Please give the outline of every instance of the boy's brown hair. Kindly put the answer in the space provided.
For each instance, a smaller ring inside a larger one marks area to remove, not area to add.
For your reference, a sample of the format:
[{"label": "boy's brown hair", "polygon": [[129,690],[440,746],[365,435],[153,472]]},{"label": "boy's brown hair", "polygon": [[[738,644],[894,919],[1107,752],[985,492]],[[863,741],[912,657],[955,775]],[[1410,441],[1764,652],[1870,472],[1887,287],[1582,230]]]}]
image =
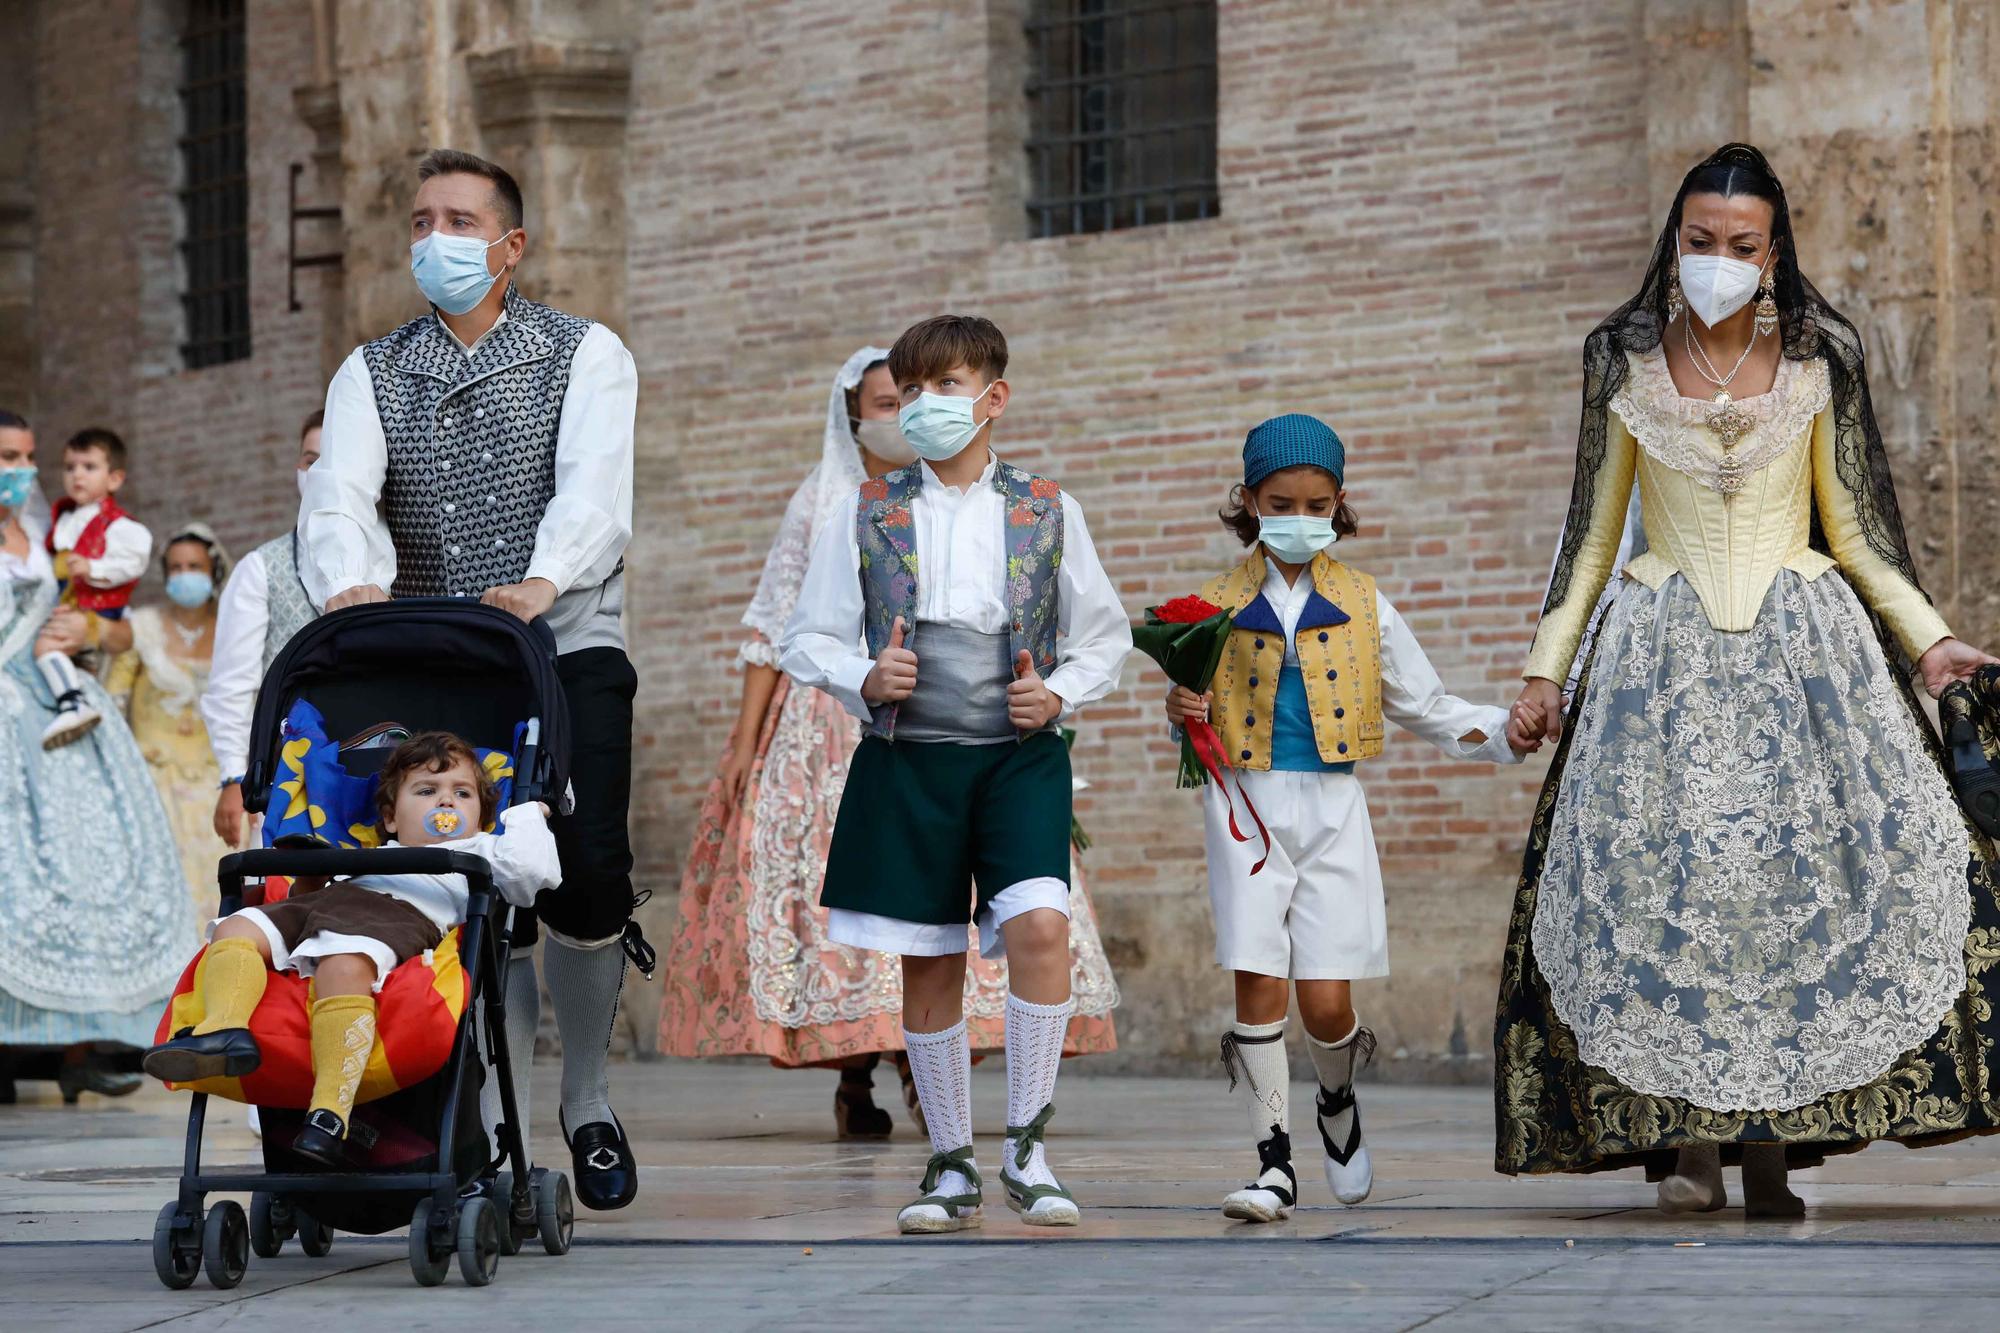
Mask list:
[{"label": "boy's brown hair", "polygon": [[960,364],[990,382],[1004,377],[1009,357],[1005,337],[993,322],[977,316],[943,315],[923,320],[904,331],[892,346],[888,360],[891,374],[899,389],[904,385],[932,379]]},{"label": "boy's brown hair", "polygon": [[120,436],[108,428],[88,427],[77,432],[64,444],[64,453],[80,453],[99,448],[104,452],[109,470],[122,472],[127,470],[128,460],[127,446]]},{"label": "boy's brown hair", "polygon": [[485,829],[494,822],[498,803],[498,791],[473,747],[455,734],[439,730],[413,735],[394,750],[383,766],[376,793],[377,833],[388,838],[387,820],[392,817],[402,787],[411,775],[419,773],[436,774],[446,772],[463,759],[476,774],[480,803],[479,829]]}]

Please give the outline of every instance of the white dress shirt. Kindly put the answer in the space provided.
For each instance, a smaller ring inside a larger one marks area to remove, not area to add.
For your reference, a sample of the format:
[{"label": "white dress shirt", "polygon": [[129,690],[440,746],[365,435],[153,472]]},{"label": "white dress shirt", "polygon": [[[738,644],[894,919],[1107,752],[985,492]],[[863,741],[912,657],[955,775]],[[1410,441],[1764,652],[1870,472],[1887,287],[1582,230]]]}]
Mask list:
[{"label": "white dress shirt", "polygon": [[[613,637],[623,594],[603,587],[618,568],[632,532],[633,433],[638,383],[633,359],[617,335],[603,324],[593,324],[576,347],[558,425],[554,495],[540,521],[526,578],[542,578],[554,586],[559,598],[549,617],[563,652],[596,645],[589,624],[609,616]],[[307,474],[300,511],[301,578],[315,607],[349,589],[369,583],[388,591],[396,578],[396,550],[379,506],[387,465],[387,444],[364,351],[356,348],[329,384],[319,459]],[[493,328],[470,347],[458,343],[468,358]]]},{"label": "white dress shirt", "polygon": [[219,597],[209,679],[198,705],[222,780],[240,780],[247,770],[247,750],[256,696],[262,677],[262,666],[269,616],[268,572],[261,548],[238,560]]},{"label": "white dress shirt", "polygon": [[[90,571],[81,581],[95,588],[115,588],[134,581],[143,575],[151,554],[152,542],[149,530],[127,515],[114,520],[105,531],[105,550],[100,556],[90,559]],[[101,501],[67,510],[54,524],[54,544],[57,551],[72,551],[83,531],[100,512]]]},{"label": "white dress shirt", "polygon": [[[1005,498],[993,483],[997,460],[991,458],[977,481],[967,489],[946,486],[928,465],[911,502],[915,549],[919,562],[917,619],[996,635],[1009,630],[1005,549]],[[781,668],[801,684],[825,690],[865,724],[872,715],[860,689],[874,663],[862,647],[865,608],[855,521],[825,523],[781,645]],[[1094,550],[1080,506],[1064,491],[1062,551],[1058,572],[1058,663],[1043,682],[1063,702],[1063,717],[1112,691],[1132,644],[1127,615]]]},{"label": "white dress shirt", "polygon": [[[1507,713],[1505,707],[1475,704],[1446,692],[1434,667],[1399,612],[1378,589],[1376,596],[1381,642],[1382,701],[1384,716],[1454,758],[1508,764],[1522,762],[1505,740]],[[1285,663],[1300,666],[1296,643],[1296,626],[1314,589],[1309,570],[1301,570],[1297,579],[1289,583],[1274,561],[1269,561],[1263,593],[1284,626]],[[1476,741],[1462,738],[1479,735]]]}]

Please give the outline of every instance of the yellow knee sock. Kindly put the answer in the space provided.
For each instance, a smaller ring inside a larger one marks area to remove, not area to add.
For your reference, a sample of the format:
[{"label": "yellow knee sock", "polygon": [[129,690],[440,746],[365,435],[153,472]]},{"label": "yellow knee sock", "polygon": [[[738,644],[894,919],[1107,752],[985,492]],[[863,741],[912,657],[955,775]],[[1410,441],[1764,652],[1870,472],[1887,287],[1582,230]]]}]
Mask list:
[{"label": "yellow knee sock", "polygon": [[193,1029],[196,1035],[248,1027],[252,1015],[266,988],[268,968],[256,944],[249,939],[223,938],[210,944],[202,968],[202,998],[204,1017]]},{"label": "yellow knee sock", "polygon": [[337,995],[318,998],[311,1009],[311,1044],[315,1077],[310,1110],[331,1110],[345,1122],[350,1114],[358,1086],[376,1039],[377,1001],[370,995]]}]

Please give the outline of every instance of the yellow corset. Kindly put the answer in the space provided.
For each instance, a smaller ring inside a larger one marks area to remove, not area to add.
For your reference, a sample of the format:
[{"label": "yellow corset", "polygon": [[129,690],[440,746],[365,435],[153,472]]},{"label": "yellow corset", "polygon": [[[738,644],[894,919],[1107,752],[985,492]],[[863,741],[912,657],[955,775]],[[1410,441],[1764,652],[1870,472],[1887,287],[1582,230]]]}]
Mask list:
[{"label": "yellow corset", "polygon": [[1790,569],[1810,581],[1836,564],[1809,546],[1813,500],[1813,433],[1815,418],[1828,407],[1830,388],[1825,362],[1783,360],[1771,391],[1730,405],[1736,416],[1719,432],[1713,422],[1722,408],[1712,401],[1682,397],[1672,382],[1663,356],[1632,356],[1632,372],[1610,406],[1638,443],[1636,469],[1648,550],[1625,567],[1627,575],[1655,589],[1679,572],[1697,593],[1713,627],[1734,633],[1750,629],[1779,570]]}]

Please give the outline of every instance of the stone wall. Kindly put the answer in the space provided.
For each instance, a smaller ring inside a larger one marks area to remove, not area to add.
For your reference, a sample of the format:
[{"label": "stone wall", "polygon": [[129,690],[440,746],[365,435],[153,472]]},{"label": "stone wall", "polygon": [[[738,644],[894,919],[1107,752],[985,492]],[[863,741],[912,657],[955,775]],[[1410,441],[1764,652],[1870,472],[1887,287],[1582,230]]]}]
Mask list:
[{"label": "stone wall", "polygon": [[[49,439],[98,416],[132,432],[141,456],[134,491],[150,516],[205,503],[237,541],[282,523],[289,495],[278,460],[339,354],[421,309],[407,277],[404,220],[416,156],[442,142],[507,159],[529,194],[527,291],[612,323],[635,351],[642,377],[631,628],[642,679],[634,833],[650,931],[664,948],[692,817],[735,709],[737,620],[787,496],[817,455],[826,380],[851,349],[946,308],[989,314],[1014,344],[1003,452],[1068,484],[1130,609],[1188,590],[1240,553],[1215,522],[1246,427],[1284,409],[1322,414],[1346,438],[1361,533],[1341,554],[1378,575],[1456,691],[1500,703],[1512,696],[1567,498],[1582,335],[1633,288],[1685,167],[1728,137],[1760,141],[1788,182],[1807,272],[1868,331],[1876,398],[1927,579],[1968,638],[2000,642],[1992,447],[1994,17],[1970,0],[1225,0],[1220,6],[1220,218],[1096,236],[1028,241],[1023,220],[1022,0],[625,0],[604,4],[251,0],[254,357],[189,375],[172,355],[172,47],[166,0],[0,1],[0,13],[35,15],[34,87],[0,99],[0,171],[32,163],[32,255],[8,252],[9,192],[0,184],[0,309],[32,287],[38,367],[0,337],[0,385],[29,382]],[[1400,736],[1367,775],[1387,880],[1395,975],[1358,989],[1392,1075],[1483,1078],[1498,952],[1540,763],[1497,773],[1451,764]],[[1155,670],[1135,661],[1116,695],[1086,713],[1077,753],[1091,888],[1126,996],[1117,1066],[1205,1063],[1228,1010],[1228,981],[1212,967],[1194,794],[1173,792]],[[300,236],[345,252],[339,274],[301,274],[303,312],[285,309],[283,188],[292,161],[307,163],[305,202],[339,202],[338,228]],[[629,1039],[650,1046],[657,987],[628,995]]]}]

